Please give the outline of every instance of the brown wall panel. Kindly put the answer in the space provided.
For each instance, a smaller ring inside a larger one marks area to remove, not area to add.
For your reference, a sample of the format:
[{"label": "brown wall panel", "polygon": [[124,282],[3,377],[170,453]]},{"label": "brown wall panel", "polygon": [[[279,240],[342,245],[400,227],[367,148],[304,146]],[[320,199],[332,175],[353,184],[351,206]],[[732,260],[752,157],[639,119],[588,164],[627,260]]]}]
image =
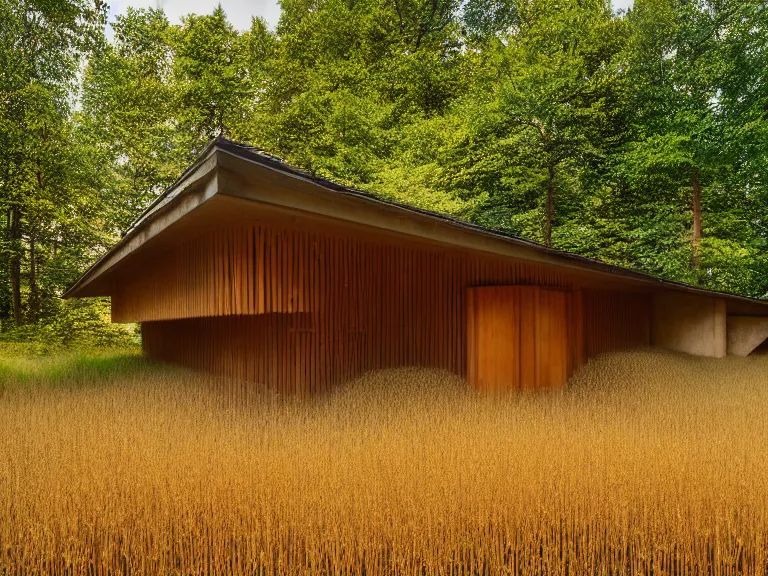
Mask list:
[{"label": "brown wall panel", "polygon": [[491,287],[472,287],[467,289],[468,380],[471,385],[482,390],[551,387],[564,386],[574,369],[573,350],[579,346],[578,334],[569,328],[569,304],[572,292],[567,290],[527,286],[495,286]]},{"label": "brown wall panel", "polygon": [[537,382],[537,387],[551,388],[564,386],[569,376],[568,369],[569,344],[568,340],[567,317],[567,293],[560,290],[541,289],[539,293],[539,300],[537,320],[536,345],[537,363],[539,370]]},{"label": "brown wall panel", "polygon": [[500,286],[496,287],[473,288],[467,289],[467,315],[468,363],[467,368],[470,385],[481,390],[487,390],[503,388],[510,389],[518,388],[525,385],[521,381],[521,335],[527,335],[526,330],[521,330],[521,291],[519,287]]},{"label": "brown wall panel", "polygon": [[233,316],[146,322],[142,324],[142,340],[145,353],[150,357],[238,379],[247,382],[258,382],[266,388],[285,393],[308,394],[321,388],[320,384],[325,378],[325,366],[322,349],[318,346],[319,340],[313,327],[309,314],[270,313],[261,315]]},{"label": "brown wall panel", "polygon": [[200,317],[252,314],[305,312],[310,310],[311,287],[315,286],[321,262],[318,253],[317,239],[299,231],[291,231],[252,225],[216,231],[137,260],[114,284],[112,302],[112,317],[114,322],[133,322]]},{"label": "brown wall panel", "polygon": [[[137,257],[121,276],[115,279],[112,301],[112,314],[114,322],[137,322],[213,316],[305,312],[333,309],[332,297],[347,296],[341,314],[357,318],[354,308],[365,307],[372,290],[380,288],[379,297],[386,300],[394,292],[401,292],[401,303],[410,310],[419,305],[413,329],[423,336],[429,328],[423,321],[441,321],[445,316],[446,302],[457,303],[462,297],[457,289],[476,284],[520,284],[571,287],[573,282],[566,271],[533,264],[414,246],[339,236],[318,234],[254,224],[216,231],[167,249],[163,252]],[[422,338],[413,338],[420,347]]]},{"label": "brown wall panel", "polygon": [[[278,228],[256,223],[213,232],[168,249],[163,255],[142,261],[139,254],[131,272],[117,282],[113,299],[113,321],[143,321],[144,347],[148,356],[218,373],[245,378],[275,390],[314,393],[371,369],[415,365],[442,368],[465,376],[468,355],[465,293],[468,286],[495,285],[533,285],[569,290],[567,298],[557,306],[564,307],[566,323],[546,326],[575,344],[567,346],[566,370],[568,374],[593,354],[638,343],[647,345],[649,329],[642,296],[584,293],[566,269],[552,269],[541,265],[397,242]],[[563,354],[559,343],[547,354]],[[605,300],[609,306],[604,310],[597,304]],[[521,346],[533,346],[521,336]],[[529,315],[523,322],[536,321]]]},{"label": "brown wall panel", "polygon": [[585,357],[589,358],[607,352],[647,346],[651,345],[651,298],[649,294],[608,291],[584,291],[583,301]]}]

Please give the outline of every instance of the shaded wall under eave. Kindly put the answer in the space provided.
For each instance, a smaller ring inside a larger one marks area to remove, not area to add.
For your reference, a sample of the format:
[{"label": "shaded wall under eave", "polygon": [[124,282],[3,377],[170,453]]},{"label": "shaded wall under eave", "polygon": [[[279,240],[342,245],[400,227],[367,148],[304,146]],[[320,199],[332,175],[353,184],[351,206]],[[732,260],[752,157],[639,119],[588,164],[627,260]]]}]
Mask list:
[{"label": "shaded wall under eave", "polygon": [[738,316],[731,316],[729,315],[726,322],[727,326],[727,353],[730,355],[743,356],[747,356],[764,343],[768,337],[768,317]]},{"label": "shaded wall under eave", "polygon": [[627,350],[651,345],[651,320],[652,300],[650,294],[628,292],[617,290],[598,290],[584,289],[583,294],[583,316],[585,357],[590,358],[600,354],[620,350]]},{"label": "shaded wall under eave", "polygon": [[[143,322],[144,348],[148,356],[216,373],[239,377],[278,391],[313,394],[368,370],[410,365],[440,368],[465,376],[467,351],[465,293],[468,286],[493,285],[535,285],[579,292],[580,285],[567,269],[419,245],[338,234],[325,234],[255,223],[209,233],[183,243],[134,266],[135,273],[121,283],[113,298],[113,320]],[[649,344],[649,301],[647,295],[583,289],[584,328],[582,345],[586,355]]]},{"label": "shaded wall under eave", "polygon": [[652,330],[652,345],[667,349],[705,357],[724,357],[727,352],[726,304],[723,298],[668,292],[656,294],[653,299]]}]

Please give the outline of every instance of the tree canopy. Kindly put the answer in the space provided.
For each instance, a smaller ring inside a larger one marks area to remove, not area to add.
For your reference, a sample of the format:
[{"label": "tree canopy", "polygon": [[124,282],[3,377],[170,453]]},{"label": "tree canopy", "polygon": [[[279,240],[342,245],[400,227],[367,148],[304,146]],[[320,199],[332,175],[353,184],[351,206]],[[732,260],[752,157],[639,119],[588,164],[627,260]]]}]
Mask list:
[{"label": "tree canopy", "polygon": [[209,139],[219,134],[256,145],[314,173],[390,198],[467,219],[555,247],[675,280],[756,297],[768,296],[768,11],[759,0],[636,0],[631,11],[615,13],[607,0],[284,0],[280,20],[275,30],[258,18],[236,29],[220,6],[207,15],[190,14],[174,25],[160,9],[131,9],[108,24],[102,0],[0,0],[0,259],[0,319],[4,331],[54,321],[67,310],[58,297],[182,171]]}]

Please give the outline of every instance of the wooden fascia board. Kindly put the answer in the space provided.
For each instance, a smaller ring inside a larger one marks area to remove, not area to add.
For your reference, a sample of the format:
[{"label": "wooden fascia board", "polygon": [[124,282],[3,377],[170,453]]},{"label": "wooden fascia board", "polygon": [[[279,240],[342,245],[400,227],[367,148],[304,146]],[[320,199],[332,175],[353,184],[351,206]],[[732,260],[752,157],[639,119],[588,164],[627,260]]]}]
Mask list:
[{"label": "wooden fascia board", "polygon": [[62,297],[66,299],[71,297],[109,295],[108,293],[98,294],[89,293],[87,289],[94,281],[102,277],[130,254],[134,252],[169,226],[176,222],[217,194],[218,184],[216,175],[217,161],[216,153],[212,153],[199,164],[196,169],[189,171],[184,179],[180,181],[134,224],[120,241],[91,267]]},{"label": "wooden fascia board", "polygon": [[360,194],[351,194],[325,188],[321,184],[299,174],[283,171],[225,150],[217,150],[220,155],[219,170],[219,193],[225,195],[346,222],[389,233],[462,249],[571,269],[575,272],[616,282],[620,280],[648,291],[669,290],[707,297],[718,297],[764,307],[768,314],[768,302],[732,294],[717,292],[656,278],[639,272],[591,261],[575,255],[553,254],[542,246],[528,246],[526,242],[469,225],[463,226],[458,222],[446,220],[418,211],[408,211],[396,205]]},{"label": "wooden fascia board", "polygon": [[[472,251],[505,256],[535,262],[560,266],[564,265],[562,260],[524,245],[517,245],[506,239],[495,238],[490,235],[481,235],[471,230],[456,227],[417,212],[405,213],[399,207],[364,196],[350,196],[331,190],[327,190],[312,181],[293,174],[287,174],[233,155],[222,163],[219,170],[220,194],[270,205],[315,217],[319,216],[386,233],[409,237],[430,243],[467,249]],[[239,166],[232,161],[251,164]]]},{"label": "wooden fascia board", "polygon": [[314,216],[320,216],[400,236],[404,236],[440,245],[571,269],[581,274],[598,275],[614,282],[619,279],[635,285],[639,284],[659,288],[659,281],[655,279],[616,274],[615,272],[591,268],[562,256],[548,254],[537,247],[526,246],[523,242],[516,243],[509,238],[495,235],[490,230],[483,233],[416,212],[403,213],[402,208],[364,196],[352,196],[326,189],[309,179],[305,179],[298,175],[285,173],[224,151],[219,152],[228,156],[223,158],[219,170],[219,194],[271,205]]}]

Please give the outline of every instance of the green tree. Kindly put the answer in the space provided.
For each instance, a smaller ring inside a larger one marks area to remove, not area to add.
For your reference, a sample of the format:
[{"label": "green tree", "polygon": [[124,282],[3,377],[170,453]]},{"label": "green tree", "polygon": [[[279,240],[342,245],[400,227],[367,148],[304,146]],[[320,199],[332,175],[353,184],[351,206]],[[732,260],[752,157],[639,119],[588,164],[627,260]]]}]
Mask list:
[{"label": "green tree", "polygon": [[478,49],[484,52],[491,71],[456,111],[466,119],[467,134],[447,160],[453,168],[446,187],[461,190],[463,196],[477,198],[476,218],[484,223],[553,245],[554,227],[582,204],[590,174],[598,170],[613,136],[610,106],[615,75],[613,57],[621,47],[622,23],[613,19],[605,2],[519,2],[514,8],[516,24],[504,31],[494,31],[481,37]]},{"label": "green tree", "polygon": [[743,138],[739,135],[759,134],[761,127],[760,113],[745,102],[758,102],[761,83],[760,63],[766,42],[764,23],[760,26],[761,11],[755,2],[638,0],[628,18],[632,32],[623,63],[626,98],[623,104],[628,123],[625,133],[626,145],[617,162],[620,185],[618,189],[635,248],[633,258],[635,264],[658,275],[719,288],[745,290],[750,293],[765,293],[755,284],[764,266],[760,253],[766,245],[758,223],[761,219],[755,166],[760,164],[760,139]]},{"label": "green tree", "polygon": [[92,58],[84,74],[82,92],[82,112],[77,118],[83,134],[101,157],[102,165],[109,174],[109,182],[105,193],[111,196],[113,234],[123,231],[152,200],[178,177],[188,156],[180,151],[180,127],[176,112],[177,92],[172,69],[173,53],[170,24],[161,10],[137,10],[129,8],[112,25],[113,41]]},{"label": "green tree", "polygon": [[424,3],[396,1],[360,0],[353,2],[342,0],[285,0],[277,34],[279,39],[272,67],[273,75],[264,100],[269,121],[264,133],[266,145],[299,165],[350,184],[367,186],[381,179],[376,175],[391,168],[404,132],[409,126],[445,112],[450,102],[466,90],[455,4],[441,1]]},{"label": "green tree", "polygon": [[5,307],[0,313],[4,317],[11,317],[15,326],[38,317],[46,300],[52,295],[40,282],[46,266],[50,266],[70,216],[68,212],[82,190],[78,162],[72,162],[73,143],[71,125],[72,98],[82,58],[100,46],[105,7],[97,0],[66,0],[55,2],[1,0],[0,8],[0,124],[3,133],[0,144],[4,161],[0,170],[0,204],[2,208],[3,243],[2,248],[4,268],[8,271],[3,276],[4,292],[11,296],[1,302]]},{"label": "green tree", "polygon": [[717,109],[722,126],[722,152],[729,168],[717,194],[710,201],[709,234],[719,241],[706,251],[713,253],[707,260],[712,273],[705,276],[719,288],[768,298],[768,179],[768,12],[763,2],[729,0],[718,3],[718,17],[723,20],[716,49],[718,90]]},{"label": "green tree", "polygon": [[626,157],[626,173],[630,186],[646,196],[655,195],[655,202],[670,205],[672,213],[680,213],[679,206],[687,206],[690,213],[689,253],[692,266],[697,268],[700,262],[702,183],[711,184],[715,169],[715,152],[718,148],[717,123],[711,103],[716,89],[713,78],[716,68],[711,60],[712,46],[716,36],[709,28],[714,25],[696,3],[679,4],[672,0],[640,0],[629,15],[633,33],[628,49],[626,82],[631,94],[627,101],[634,133]]},{"label": "green tree", "polygon": [[[174,113],[178,124],[177,128],[181,136],[183,149],[193,155],[209,140],[219,134],[241,140],[248,131],[245,127],[253,116],[258,86],[254,82],[251,73],[251,65],[259,63],[253,59],[255,47],[250,43],[249,34],[241,34],[234,29],[220,5],[209,15],[191,15],[184,17],[182,26],[173,30],[173,60],[174,86],[178,97]],[[263,26],[256,22],[255,27],[263,33]]]}]

